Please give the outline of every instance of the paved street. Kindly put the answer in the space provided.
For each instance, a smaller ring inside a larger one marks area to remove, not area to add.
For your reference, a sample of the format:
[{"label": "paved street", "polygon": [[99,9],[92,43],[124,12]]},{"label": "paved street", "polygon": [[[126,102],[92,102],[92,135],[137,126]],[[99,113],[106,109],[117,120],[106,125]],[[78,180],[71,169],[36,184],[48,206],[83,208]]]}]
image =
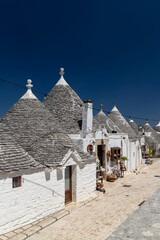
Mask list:
[{"label": "paved street", "polygon": [[[69,215],[49,226],[27,239],[31,240],[55,240],[59,239],[70,240],[74,239],[75,240],[101,240],[105,239],[113,232],[117,229],[119,225],[125,221],[135,210],[139,209],[138,205],[144,201],[156,191],[160,186],[160,178],[155,176],[160,174],[160,160],[158,159],[154,164],[148,166],[144,165],[139,168],[139,173],[134,173],[126,174],[124,179],[119,179],[115,182],[111,183],[105,181],[106,194],[101,193],[100,197],[75,211]],[[125,185],[132,185],[129,187],[123,185]]]},{"label": "paved street", "polygon": [[127,220],[120,225],[116,231],[111,234],[112,235],[105,240],[126,240],[128,239],[133,240],[137,240],[137,239],[141,240],[145,240],[149,239],[158,240],[160,239],[160,187],[145,203],[140,206],[140,209],[136,210]]}]

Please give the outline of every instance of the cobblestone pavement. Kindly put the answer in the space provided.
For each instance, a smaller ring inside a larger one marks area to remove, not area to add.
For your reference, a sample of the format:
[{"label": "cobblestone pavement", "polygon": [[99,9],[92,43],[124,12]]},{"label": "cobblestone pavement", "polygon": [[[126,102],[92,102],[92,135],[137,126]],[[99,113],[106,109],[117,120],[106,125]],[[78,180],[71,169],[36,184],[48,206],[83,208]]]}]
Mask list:
[{"label": "cobblestone pavement", "polygon": [[[112,232],[116,230],[118,226],[128,218],[135,210],[139,209],[139,204],[146,199],[157,190],[160,186],[160,178],[154,175],[159,175],[160,163],[160,159],[157,159],[153,164],[148,166],[142,165],[139,169],[138,173],[130,173],[125,175],[125,178],[121,178],[116,181],[112,183],[106,181],[105,184],[106,194],[101,193],[100,197],[81,208],[57,222],[53,224],[32,236],[28,240],[71,240],[102,240],[109,236]],[[123,185],[131,185],[130,187],[126,187]]]},{"label": "cobblestone pavement", "polygon": [[93,201],[99,197],[99,193],[97,192],[95,192],[92,196],[84,200],[77,203],[72,202],[71,204],[67,205],[66,205],[65,209],[41,219],[39,219],[39,220],[26,225],[20,228],[14,230],[10,232],[0,235],[0,240],[10,240],[8,239],[15,240],[24,240],[38,232],[43,229],[68,215],[72,213],[78,209]]},{"label": "cobblestone pavement", "polygon": [[[98,193],[99,197],[94,200],[83,202],[76,204],[74,203],[67,205],[65,211],[63,211],[46,219],[39,221],[32,226],[26,226],[22,233],[21,228],[7,234],[3,238],[0,235],[0,239],[22,240],[27,238],[29,240],[77,240],[102,240],[107,238],[110,234],[116,230],[118,226],[126,220],[135,210],[139,209],[139,204],[145,200],[157,190],[160,186],[160,178],[154,175],[160,175],[159,171],[160,167],[160,159],[157,159],[152,166],[142,165],[139,169],[137,173],[132,173],[126,174],[124,178],[121,178],[114,182],[105,182],[104,185],[107,193]],[[15,234],[21,231],[19,235]],[[66,214],[67,212],[71,214]],[[34,232],[35,234],[31,236]],[[47,228],[42,229],[43,227]]]},{"label": "cobblestone pavement", "polygon": [[128,219],[119,226],[117,230],[110,235],[106,240],[126,240],[130,239],[135,240],[160,240],[160,187],[147,201],[140,206],[140,209],[136,210]]}]

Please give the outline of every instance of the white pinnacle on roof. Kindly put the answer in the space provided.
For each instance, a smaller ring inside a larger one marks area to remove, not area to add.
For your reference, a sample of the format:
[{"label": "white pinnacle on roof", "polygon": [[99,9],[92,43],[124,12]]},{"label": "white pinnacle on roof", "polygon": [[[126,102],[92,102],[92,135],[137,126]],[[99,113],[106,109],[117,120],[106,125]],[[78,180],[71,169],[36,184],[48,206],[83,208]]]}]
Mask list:
[{"label": "white pinnacle on roof", "polygon": [[129,122],[134,122],[132,118],[130,116],[129,118]]},{"label": "white pinnacle on roof", "polygon": [[117,111],[118,113],[118,110],[116,106],[116,102],[114,102],[114,106],[112,110],[110,111],[112,112],[116,112]]},{"label": "white pinnacle on roof", "polygon": [[160,120],[159,123],[156,125],[157,127],[160,126]]},{"label": "white pinnacle on roof", "polygon": [[148,126],[150,126],[148,122],[148,121],[147,119],[145,125]]},{"label": "white pinnacle on roof", "polygon": [[60,68],[60,72],[58,73],[62,76],[61,77],[59,80],[56,84],[57,85],[64,85],[68,86],[68,85],[63,76],[64,74],[64,68]]},{"label": "white pinnacle on roof", "polygon": [[37,99],[37,97],[33,94],[31,88],[34,86],[30,83],[32,83],[32,80],[28,79],[27,82],[28,84],[26,86],[28,89],[26,93],[20,98],[23,99]]},{"label": "white pinnacle on roof", "polygon": [[118,111],[117,106],[116,108],[116,104],[111,111],[111,112]]}]

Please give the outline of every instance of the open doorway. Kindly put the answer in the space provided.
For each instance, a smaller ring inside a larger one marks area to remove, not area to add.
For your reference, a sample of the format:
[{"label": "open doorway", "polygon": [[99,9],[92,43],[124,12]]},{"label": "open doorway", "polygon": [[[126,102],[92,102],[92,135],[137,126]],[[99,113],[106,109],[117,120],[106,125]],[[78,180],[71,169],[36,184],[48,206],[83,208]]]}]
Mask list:
[{"label": "open doorway", "polygon": [[97,145],[97,154],[98,158],[100,161],[100,167],[101,165],[104,169],[105,167],[105,145]]},{"label": "open doorway", "polygon": [[66,204],[72,201],[72,166],[67,166],[65,169],[65,202]]}]

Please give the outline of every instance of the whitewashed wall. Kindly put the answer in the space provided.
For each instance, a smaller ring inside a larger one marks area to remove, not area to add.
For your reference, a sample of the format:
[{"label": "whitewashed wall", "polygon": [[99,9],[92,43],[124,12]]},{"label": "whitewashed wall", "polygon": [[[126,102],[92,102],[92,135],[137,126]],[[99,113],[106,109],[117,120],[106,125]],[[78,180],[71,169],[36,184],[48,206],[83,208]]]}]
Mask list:
[{"label": "whitewashed wall", "polygon": [[72,195],[73,201],[79,201],[85,198],[87,198],[95,192],[96,188],[96,161],[88,161],[85,163],[80,163],[76,161],[71,157],[69,159],[64,166],[64,167],[68,166],[72,166]]},{"label": "whitewashed wall", "polygon": [[128,136],[127,134],[119,134],[113,133],[115,134],[109,134],[109,142],[108,147],[110,151],[111,148],[118,147],[122,149],[122,152],[123,156],[127,156],[128,153],[127,152]]},{"label": "whitewashed wall", "polygon": [[[73,201],[79,201],[92,195],[96,188],[96,161],[84,163],[79,163],[77,159],[76,162],[71,156],[66,162],[64,166],[60,168],[54,169],[50,172],[43,172],[45,171],[30,173],[26,174],[25,172],[9,175],[5,178],[1,176],[0,181],[0,234],[2,234],[30,223],[54,213],[64,208],[65,206],[65,183],[64,179],[65,169],[66,166],[72,166],[72,173]],[[16,176],[22,176],[22,186],[17,188],[12,188],[12,177]]]},{"label": "whitewashed wall", "polygon": [[139,141],[131,142],[129,140],[129,150],[128,159],[129,159],[127,163],[127,169],[128,171],[132,171],[138,168],[139,165],[141,164],[142,160],[141,150]]},{"label": "whitewashed wall", "polygon": [[45,173],[44,171],[30,174],[32,173],[27,174],[23,173],[16,175],[18,176],[22,175],[22,186],[17,188],[12,188],[12,177],[8,177],[5,179],[0,179],[0,209],[1,207],[0,214],[0,234],[7,232],[37,220],[60,210],[64,208],[64,179],[62,175],[62,172],[58,173],[56,169],[49,173]]}]

